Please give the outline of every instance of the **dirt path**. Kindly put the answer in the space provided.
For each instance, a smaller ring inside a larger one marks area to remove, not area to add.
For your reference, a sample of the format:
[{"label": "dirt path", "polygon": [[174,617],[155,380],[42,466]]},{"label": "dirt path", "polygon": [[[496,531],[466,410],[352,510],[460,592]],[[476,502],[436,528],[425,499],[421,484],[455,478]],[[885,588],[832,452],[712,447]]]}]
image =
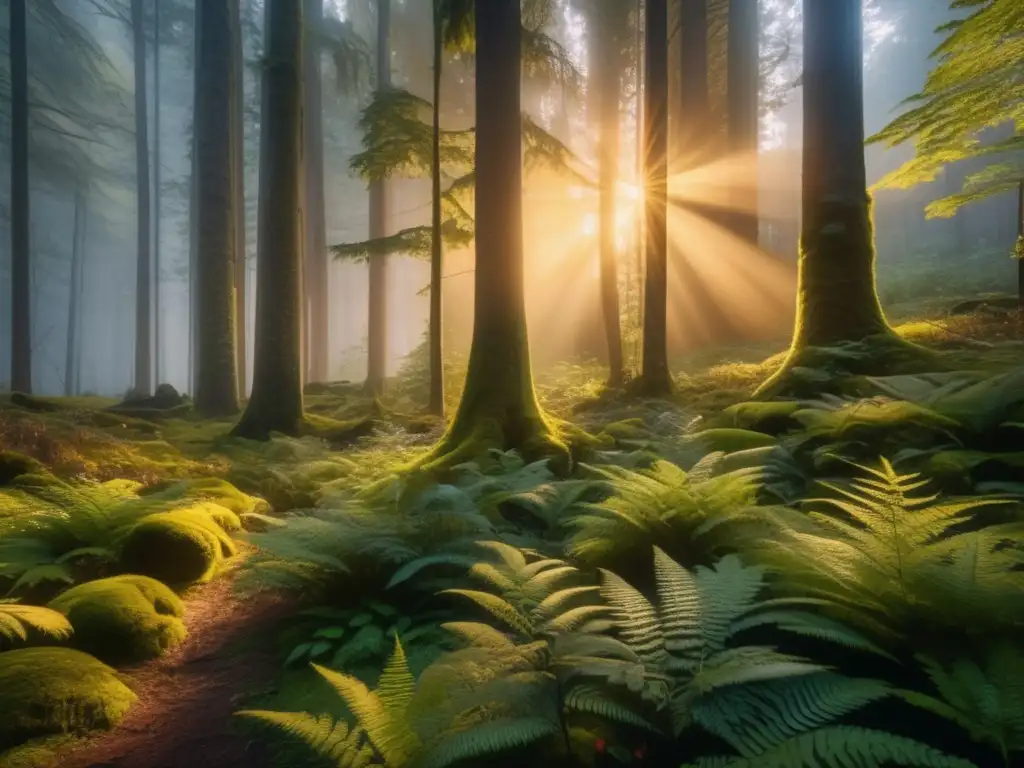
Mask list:
[{"label": "dirt path", "polygon": [[234,592],[232,575],[226,574],[215,581],[195,588],[187,594],[185,622],[190,633],[183,644],[159,659],[122,671],[140,699],[120,726],[114,730],[97,735],[57,756],[59,768],[265,768],[270,765],[265,749],[238,733],[233,713],[248,693],[273,684],[279,669],[268,643],[257,641],[268,638],[273,625],[287,610],[286,601],[270,594],[247,598]]}]

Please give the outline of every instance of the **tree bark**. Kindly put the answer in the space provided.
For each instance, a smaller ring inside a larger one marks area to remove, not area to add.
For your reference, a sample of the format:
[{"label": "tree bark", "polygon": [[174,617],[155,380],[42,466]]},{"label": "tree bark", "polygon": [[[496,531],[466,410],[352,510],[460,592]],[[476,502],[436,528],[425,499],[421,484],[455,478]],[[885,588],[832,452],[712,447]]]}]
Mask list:
[{"label": "tree bark", "polygon": [[135,131],[136,147],[137,241],[136,320],[134,375],[133,389],[137,395],[149,395],[153,392],[152,325],[151,202],[148,127],[148,105],[146,81],[146,42],[143,0],[132,0],[131,17],[133,31]]},{"label": "tree bark", "polygon": [[248,276],[245,189],[245,116],[244,57],[241,15],[241,0],[231,0],[232,41],[233,49],[232,76],[234,80],[232,122],[232,175],[235,188],[235,248],[234,263],[236,358],[239,398],[244,399],[247,393],[247,280]]},{"label": "tree bark", "polygon": [[646,230],[646,263],[642,367],[639,387],[650,396],[663,396],[671,393],[672,385],[667,356],[667,220],[668,69],[667,0],[646,0],[644,117],[646,156],[645,168],[646,174],[645,208]]},{"label": "tree bark", "polygon": [[161,234],[161,185],[162,181],[161,156],[161,48],[160,39],[161,31],[159,0],[153,0],[154,25],[153,40],[154,114],[153,135],[153,301],[154,375],[155,382],[160,385],[163,375],[162,356],[161,283],[162,267],[160,238]]},{"label": "tree bark", "polygon": [[445,393],[443,347],[443,262],[441,164],[440,159],[440,122],[443,55],[443,25],[441,0],[433,0],[433,36],[432,133],[432,232],[430,277],[429,338],[429,379],[428,412],[441,418],[445,416]]},{"label": "tree bark", "polygon": [[236,413],[239,405],[236,365],[234,280],[237,191],[234,175],[232,118],[235,80],[232,71],[234,59],[231,0],[199,0],[201,35],[196,65],[200,74],[194,112],[197,161],[197,304],[198,313],[196,410],[206,416],[224,416]]},{"label": "tree bark", "polygon": [[681,69],[679,98],[681,123],[677,136],[682,143],[680,155],[686,160],[686,168],[696,167],[706,162],[709,149],[707,135],[711,127],[710,104],[708,93],[708,23],[707,0],[680,0],[680,25]]},{"label": "tree bark", "polygon": [[64,394],[69,397],[78,393],[78,386],[80,359],[78,335],[81,311],[80,307],[83,277],[83,254],[85,243],[85,231],[86,199],[80,186],[74,193],[74,222],[71,265],[69,283],[68,322],[67,328],[65,372],[64,377]]},{"label": "tree bark", "polygon": [[727,56],[727,91],[728,109],[727,136],[729,153],[748,159],[743,167],[745,178],[733,190],[733,209],[730,218],[734,233],[747,242],[757,245],[759,239],[757,150],[758,146],[759,50],[759,29],[758,0],[729,0]]},{"label": "tree bark", "polygon": [[[1016,248],[1024,251],[1024,180],[1022,180],[1018,187],[1017,212],[1017,234],[1018,238]],[[1018,305],[1021,310],[1024,310],[1024,253],[1018,253],[1017,269],[1018,287]]]},{"label": "tree bark", "polygon": [[[305,239],[305,261],[304,274],[306,302],[308,306],[307,357],[307,379],[313,382],[324,382],[328,377],[329,333],[329,308],[328,271],[324,193],[324,179],[321,56],[319,46],[310,44],[305,47],[304,89],[304,121]],[[304,0],[306,4],[306,28],[313,31],[323,19],[323,0]]]},{"label": "tree bark", "polygon": [[10,0],[9,7],[11,99],[11,202],[10,206],[11,226],[11,319],[12,346],[11,355],[11,390],[30,394],[32,390],[31,285],[29,164],[27,24],[26,0]]},{"label": "tree bark", "polygon": [[261,120],[261,151],[254,370],[252,393],[246,409],[233,434],[263,440],[273,431],[296,435],[301,430],[303,417],[301,330],[302,320],[300,175],[302,164],[302,121],[303,5],[293,0],[268,0],[266,15],[266,56],[263,72],[263,112]]},{"label": "tree bark", "polygon": [[622,14],[614,13],[609,3],[604,3],[596,12],[591,66],[596,83],[596,96],[599,125],[599,241],[601,310],[604,328],[609,372],[608,382],[611,387],[619,387],[623,382],[623,361],[617,263],[617,196],[620,132],[620,101],[622,68],[621,41],[618,37]]},{"label": "tree bark", "polygon": [[[382,395],[385,389],[387,360],[387,325],[388,263],[385,254],[370,259],[369,266],[368,354],[367,377],[364,389],[367,394],[376,397]],[[391,87],[390,25],[390,0],[378,0],[377,39],[377,87],[380,92]],[[369,188],[370,226],[370,240],[387,237],[389,213],[387,182],[383,180],[371,181]]]},{"label": "tree bark", "polygon": [[864,159],[862,54],[862,0],[804,0],[804,52],[803,188],[801,249],[798,286],[798,313],[793,347],[819,346],[860,339],[887,332],[888,328],[876,292],[873,235]]},{"label": "tree bark", "polygon": [[525,311],[523,268],[522,160],[520,75],[521,29],[519,0],[491,0],[476,5],[476,192],[475,196],[476,256],[473,336],[464,393],[448,432],[427,463],[462,461],[490,447],[523,452],[526,456],[556,455],[568,462],[568,450],[554,435],[541,410],[533,386]]}]

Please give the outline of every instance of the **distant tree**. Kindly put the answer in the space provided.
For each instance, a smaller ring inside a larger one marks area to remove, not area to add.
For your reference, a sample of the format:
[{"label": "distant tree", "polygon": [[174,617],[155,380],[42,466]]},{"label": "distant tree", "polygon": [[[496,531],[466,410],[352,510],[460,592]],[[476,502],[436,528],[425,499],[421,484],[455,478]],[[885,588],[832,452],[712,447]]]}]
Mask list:
[{"label": "distant tree", "polygon": [[734,233],[746,241],[755,245],[758,241],[757,188],[757,169],[756,160],[758,148],[759,28],[758,0],[729,0],[728,32],[727,97],[728,103],[727,138],[730,154],[747,157],[750,163],[743,166],[745,178],[739,182],[733,192],[734,209],[730,218]]},{"label": "distant tree", "polygon": [[519,0],[489,0],[475,3],[476,58],[476,99],[477,107],[475,220],[478,228],[473,331],[468,371],[463,395],[446,435],[427,459],[427,465],[457,461],[491,447],[520,450],[530,456],[555,453],[568,462],[568,450],[555,435],[539,406],[533,386],[525,312],[523,261],[521,86],[521,21]]},{"label": "distant tree", "polygon": [[243,46],[243,22],[241,14],[241,0],[231,0],[232,46],[233,60],[232,73],[234,80],[231,122],[232,174],[235,205],[234,209],[235,243],[234,262],[236,361],[239,397],[244,398],[247,392],[247,278],[248,274],[247,253],[247,222],[245,192],[245,99],[244,76],[245,62]]},{"label": "distant tree", "polygon": [[[1024,5],[1018,0],[978,0],[970,2],[951,2],[952,10],[970,9],[969,15],[944,27],[945,38],[935,51],[936,63],[921,92],[906,101],[912,107],[868,141],[893,146],[914,141],[916,156],[877,183],[876,187],[904,189],[936,179],[947,164],[975,158],[987,164],[982,170],[967,175],[961,190],[931,203],[926,210],[929,217],[952,217],[962,206],[1000,194],[1018,195],[1018,243],[1014,254],[1018,260],[1018,290],[1020,305],[1024,309],[1024,136],[1020,129],[1020,104],[1024,103],[1024,51],[1018,41],[1024,25]],[[1002,140],[986,141],[982,135],[986,130],[1016,121],[1016,131]]]},{"label": "distant tree", "polygon": [[303,413],[301,333],[302,314],[300,177],[301,173],[303,30],[303,5],[293,0],[267,0],[265,59],[263,65],[263,113],[261,117],[261,150],[254,375],[251,397],[233,434],[246,438],[265,439],[273,431],[296,435],[302,427]]},{"label": "distant tree", "polygon": [[147,84],[145,15],[144,0],[131,0],[131,25],[133,40],[135,115],[137,245],[134,389],[136,394],[147,395],[153,392],[152,318],[151,206]]},{"label": "distant tree", "polygon": [[[895,344],[899,341],[887,324],[876,291],[871,202],[866,189],[863,116],[863,0],[804,0],[803,147],[803,212],[799,263],[797,320],[790,352],[781,370],[760,388],[764,394],[785,386],[786,377],[808,348],[871,340]],[[881,345],[873,364],[883,371],[888,358]]]},{"label": "distant tree", "polygon": [[86,191],[81,183],[76,186],[74,197],[72,255],[70,264],[68,314],[64,379],[64,394],[68,397],[79,393],[80,364],[79,334],[84,266],[85,230],[87,211],[87,200]]},{"label": "distant tree", "polygon": [[197,0],[198,42],[196,65],[198,74],[194,114],[197,221],[196,298],[197,319],[195,404],[198,411],[205,416],[224,416],[237,413],[239,405],[235,327],[237,207],[242,205],[233,171],[236,160],[234,144],[237,140],[232,119],[240,73],[233,72],[237,58],[234,51],[235,0]]},{"label": "distant tree", "polygon": [[11,299],[12,327],[11,390],[32,393],[31,290],[29,187],[29,128],[27,18],[26,0],[9,0],[9,53],[11,88],[11,256],[12,262]]},{"label": "distant tree", "polygon": [[641,391],[651,396],[664,396],[672,391],[672,381],[667,358],[667,246],[668,118],[668,19],[667,0],[645,0],[645,80],[644,95],[645,191],[646,271],[644,291],[644,311],[642,365],[638,386]]},{"label": "distant tree", "polygon": [[[387,324],[388,270],[387,255],[369,261],[368,339],[367,373],[364,390],[367,394],[375,397],[383,394],[386,380],[387,354]],[[391,52],[390,48],[391,0],[378,0],[377,7],[376,78],[376,89],[378,93],[386,93],[391,87]],[[387,179],[380,178],[370,181],[369,192],[370,239],[387,237],[390,216]]]}]

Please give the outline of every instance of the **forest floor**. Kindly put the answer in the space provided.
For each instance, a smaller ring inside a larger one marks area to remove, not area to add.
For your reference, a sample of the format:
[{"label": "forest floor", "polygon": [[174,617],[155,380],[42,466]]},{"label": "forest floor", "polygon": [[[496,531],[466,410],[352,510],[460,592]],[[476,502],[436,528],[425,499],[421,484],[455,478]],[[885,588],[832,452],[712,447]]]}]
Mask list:
[{"label": "forest floor", "polygon": [[[238,726],[233,713],[244,705],[271,700],[280,708],[283,698],[294,709],[313,709],[326,691],[311,685],[309,678],[282,679],[278,626],[295,609],[272,591],[237,590],[238,557],[216,580],[185,592],[187,640],[158,659],[121,670],[140,700],[116,729],[81,739],[44,742],[41,749],[17,749],[0,756],[0,768],[83,768],[109,766],[124,768],[270,767],[274,755]],[[245,491],[265,497],[276,515],[313,505],[323,489],[342,484],[350,488],[382,478],[419,455],[440,434],[438,424],[402,415],[413,412],[422,382],[399,382],[386,412],[375,414],[376,433],[347,446],[321,447],[310,441],[283,441],[264,446],[227,446],[222,439],[229,424],[175,419],[161,422],[111,415],[105,409],[115,401],[98,398],[52,398],[17,404],[0,398],[0,446],[34,458],[59,477],[103,481],[126,477],[149,486],[170,479],[203,476],[225,477]],[[1016,313],[984,309],[953,316],[928,303],[892,312],[903,336],[946,353],[953,368],[982,369],[994,375],[1019,367],[1024,359],[1023,321]],[[743,401],[783,360],[780,340],[701,351],[678,361],[674,402],[655,409],[679,422],[713,418],[727,407]],[[651,403],[599,398],[603,372],[595,365],[562,364],[538,375],[537,391],[546,409],[591,431],[651,410]],[[310,413],[341,419],[358,418],[373,407],[350,387],[312,389],[306,401]],[[20,510],[0,505],[0,523]]]}]

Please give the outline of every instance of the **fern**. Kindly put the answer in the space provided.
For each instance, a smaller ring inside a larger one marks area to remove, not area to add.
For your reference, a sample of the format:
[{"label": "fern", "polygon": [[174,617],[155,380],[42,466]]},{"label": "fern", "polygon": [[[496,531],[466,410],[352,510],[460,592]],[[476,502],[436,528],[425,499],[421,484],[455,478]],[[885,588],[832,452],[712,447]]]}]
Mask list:
[{"label": "fern", "polygon": [[66,617],[62,614],[48,608],[18,604],[6,601],[0,601],[0,651],[8,650],[24,644],[37,637],[52,641],[65,641],[71,637],[73,630]]},{"label": "fern", "polygon": [[317,716],[307,713],[291,713],[256,710],[242,710],[235,715],[253,719],[269,725],[302,742],[317,754],[330,760],[336,768],[363,768],[373,763],[374,753],[372,748],[365,743],[365,735],[360,729],[352,729],[342,721],[336,721],[328,715]]}]

